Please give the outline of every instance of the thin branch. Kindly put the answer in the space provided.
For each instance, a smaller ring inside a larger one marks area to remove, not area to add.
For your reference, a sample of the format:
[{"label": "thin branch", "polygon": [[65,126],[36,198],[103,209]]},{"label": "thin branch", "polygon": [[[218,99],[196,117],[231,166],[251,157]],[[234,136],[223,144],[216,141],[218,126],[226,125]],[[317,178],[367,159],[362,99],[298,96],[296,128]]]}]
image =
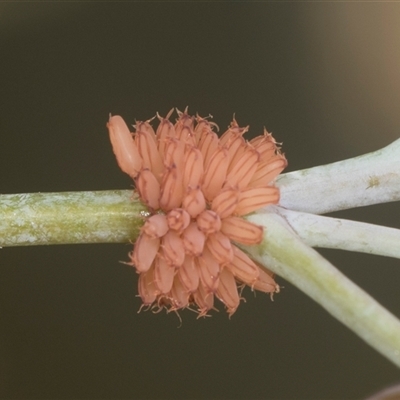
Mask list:
[{"label": "thin branch", "polygon": [[329,217],[283,209],[280,207],[271,207],[270,210],[274,210],[283,217],[305,243],[312,247],[329,248],[361,252],[365,253],[391,257],[400,258],[400,230],[392,228],[350,220]]},{"label": "thin branch", "polygon": [[363,206],[400,200],[400,139],[382,149],[365,155],[330,164],[280,175],[276,182],[281,191],[280,205],[291,210],[320,214]]},{"label": "thin branch", "polygon": [[249,221],[260,224],[268,228],[264,230],[264,239],[261,245],[246,247],[246,251],[256,260],[297,287],[321,305],[336,318],[352,330],[366,342],[400,368],[400,321],[371,297],[339,271],[318,253],[302,241],[288,224],[284,218],[273,211],[264,210],[260,213],[256,213],[248,217]]}]

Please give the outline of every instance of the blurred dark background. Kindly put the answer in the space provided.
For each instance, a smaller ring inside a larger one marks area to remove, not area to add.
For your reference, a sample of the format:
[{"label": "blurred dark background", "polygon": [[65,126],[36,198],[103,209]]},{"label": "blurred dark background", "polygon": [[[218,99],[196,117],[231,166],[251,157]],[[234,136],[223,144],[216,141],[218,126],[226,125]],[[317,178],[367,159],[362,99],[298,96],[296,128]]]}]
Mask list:
[{"label": "blurred dark background", "polygon": [[[240,124],[250,124],[252,134],[260,134],[264,125],[283,145],[291,171],[356,156],[382,147],[400,137],[400,5],[395,3],[88,3],[0,3],[0,193],[8,193],[128,189],[132,183],[116,166],[105,127],[109,113],[120,114],[130,123],[152,117],[157,111],[164,115],[173,106],[206,115],[211,113],[222,130],[228,125],[234,112]],[[133,269],[118,262],[127,259],[130,244],[5,248],[0,251],[0,397],[9,398],[256,399],[361,399],[385,386],[400,381],[399,370],[368,346],[295,287],[279,279],[285,288],[272,304],[267,295],[245,293],[247,300],[230,320],[224,311],[199,321],[191,311],[181,312],[182,326],[174,314],[138,312],[137,277]],[[395,314],[400,315],[399,289],[400,261],[360,254],[324,250],[324,255]],[[395,203],[341,212],[337,216],[399,227],[399,205]]]}]

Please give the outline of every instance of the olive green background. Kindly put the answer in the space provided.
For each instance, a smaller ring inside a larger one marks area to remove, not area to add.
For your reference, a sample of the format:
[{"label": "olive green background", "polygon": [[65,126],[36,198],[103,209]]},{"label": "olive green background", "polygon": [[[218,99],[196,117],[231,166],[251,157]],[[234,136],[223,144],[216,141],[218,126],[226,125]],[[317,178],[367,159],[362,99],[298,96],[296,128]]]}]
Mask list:
[{"label": "olive green background", "polygon": [[[213,117],[224,130],[235,112],[238,123],[251,126],[250,134],[260,134],[264,125],[282,143],[291,171],[352,157],[383,147],[400,136],[400,3],[213,3],[155,2],[101,3],[0,3],[0,193],[100,190],[130,188],[131,180],[118,170],[109,142],[105,126],[109,113],[120,114],[130,123],[154,116],[156,111],[165,115],[172,106]],[[137,296],[137,276],[133,269],[118,262],[127,259],[131,244],[7,248],[0,250],[0,398],[228,399],[361,399],[385,386],[400,381],[399,371],[292,285],[278,278],[284,288],[272,303],[267,295],[245,292],[246,300],[230,320],[223,310],[199,321],[191,311],[181,312],[182,324],[174,313],[137,312],[141,303]],[[321,253],[399,317],[400,261],[381,257],[326,250]],[[336,215],[400,228],[398,203],[346,211]]]}]

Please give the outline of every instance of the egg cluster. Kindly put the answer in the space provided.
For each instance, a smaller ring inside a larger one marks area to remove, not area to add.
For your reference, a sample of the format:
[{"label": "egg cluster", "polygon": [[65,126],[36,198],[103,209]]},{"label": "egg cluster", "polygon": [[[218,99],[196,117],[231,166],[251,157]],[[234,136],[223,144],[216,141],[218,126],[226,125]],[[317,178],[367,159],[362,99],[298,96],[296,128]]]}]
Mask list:
[{"label": "egg cluster", "polygon": [[269,204],[277,204],[279,200],[279,189],[273,185],[274,179],[286,167],[287,161],[269,132],[248,141],[242,137],[249,127],[240,127],[234,119],[228,129],[219,138],[215,131],[218,126],[206,118],[190,116],[187,112],[178,112],[178,119],[174,125],[170,120],[172,111],[164,118],[157,115],[159,122],[156,132],[151,125],[153,119],[135,124],[135,132],[131,133],[121,116],[111,116],[107,124],[114,153],[121,169],[132,177],[141,200],[148,208],[149,214],[130,255],[130,263],[139,274],[139,293],[144,305],[165,307],[169,310],[179,310],[190,306],[196,308],[201,316],[206,315],[214,306],[215,295],[224,305],[230,315],[235,312],[240,302],[238,288],[244,284],[254,289],[269,293],[279,292],[279,287],[273,279],[273,274],[260,267],[235,244],[251,245],[261,243],[263,235],[263,228],[247,221],[243,216]]}]

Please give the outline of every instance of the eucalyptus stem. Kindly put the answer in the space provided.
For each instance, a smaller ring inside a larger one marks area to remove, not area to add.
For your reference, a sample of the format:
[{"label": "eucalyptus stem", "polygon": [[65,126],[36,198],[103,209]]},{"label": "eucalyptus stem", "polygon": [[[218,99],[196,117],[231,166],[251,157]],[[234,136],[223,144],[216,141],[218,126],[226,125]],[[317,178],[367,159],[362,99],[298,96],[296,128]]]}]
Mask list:
[{"label": "eucalyptus stem", "polygon": [[270,207],[284,218],[305,243],[312,247],[329,248],[360,252],[397,258],[400,258],[400,229],[393,228],[355,221],[299,212],[285,209],[281,207]]},{"label": "eucalyptus stem", "polygon": [[[302,290],[377,350],[400,367],[400,321],[341,273],[300,238],[283,216],[277,213],[278,208],[273,206],[246,217],[251,221],[264,226],[264,240],[262,245],[245,248],[252,257]],[[131,191],[116,191],[19,194],[0,196],[0,246],[15,246],[49,244],[125,242],[134,241],[148,212]]]},{"label": "eucalyptus stem", "polygon": [[[112,191],[44,193],[0,195],[0,247],[63,244],[94,243],[124,243],[136,240],[147,211],[131,190],[114,190]],[[400,258],[400,230],[371,224],[298,212],[274,206],[275,211],[282,215],[305,243],[312,247],[332,248]]]},{"label": "eucalyptus stem", "polygon": [[273,210],[266,209],[247,218],[252,222],[268,227],[264,231],[264,239],[261,245],[245,247],[251,257],[297,287],[317,302],[336,318],[352,330],[366,342],[400,368],[400,321],[392,314],[338,270],[318,253],[303,242],[288,224],[284,218]]},{"label": "eucalyptus stem", "polygon": [[133,195],[132,191],[115,190],[111,191],[48,193],[0,195],[0,247],[9,246],[90,243],[116,243],[134,241],[144,220],[143,216],[147,215],[146,208]]},{"label": "eucalyptus stem", "polygon": [[279,205],[291,210],[317,214],[321,214],[358,207],[400,200],[400,138],[389,145],[377,151],[353,158],[325,165],[279,175],[275,184],[280,188],[281,196]]}]

